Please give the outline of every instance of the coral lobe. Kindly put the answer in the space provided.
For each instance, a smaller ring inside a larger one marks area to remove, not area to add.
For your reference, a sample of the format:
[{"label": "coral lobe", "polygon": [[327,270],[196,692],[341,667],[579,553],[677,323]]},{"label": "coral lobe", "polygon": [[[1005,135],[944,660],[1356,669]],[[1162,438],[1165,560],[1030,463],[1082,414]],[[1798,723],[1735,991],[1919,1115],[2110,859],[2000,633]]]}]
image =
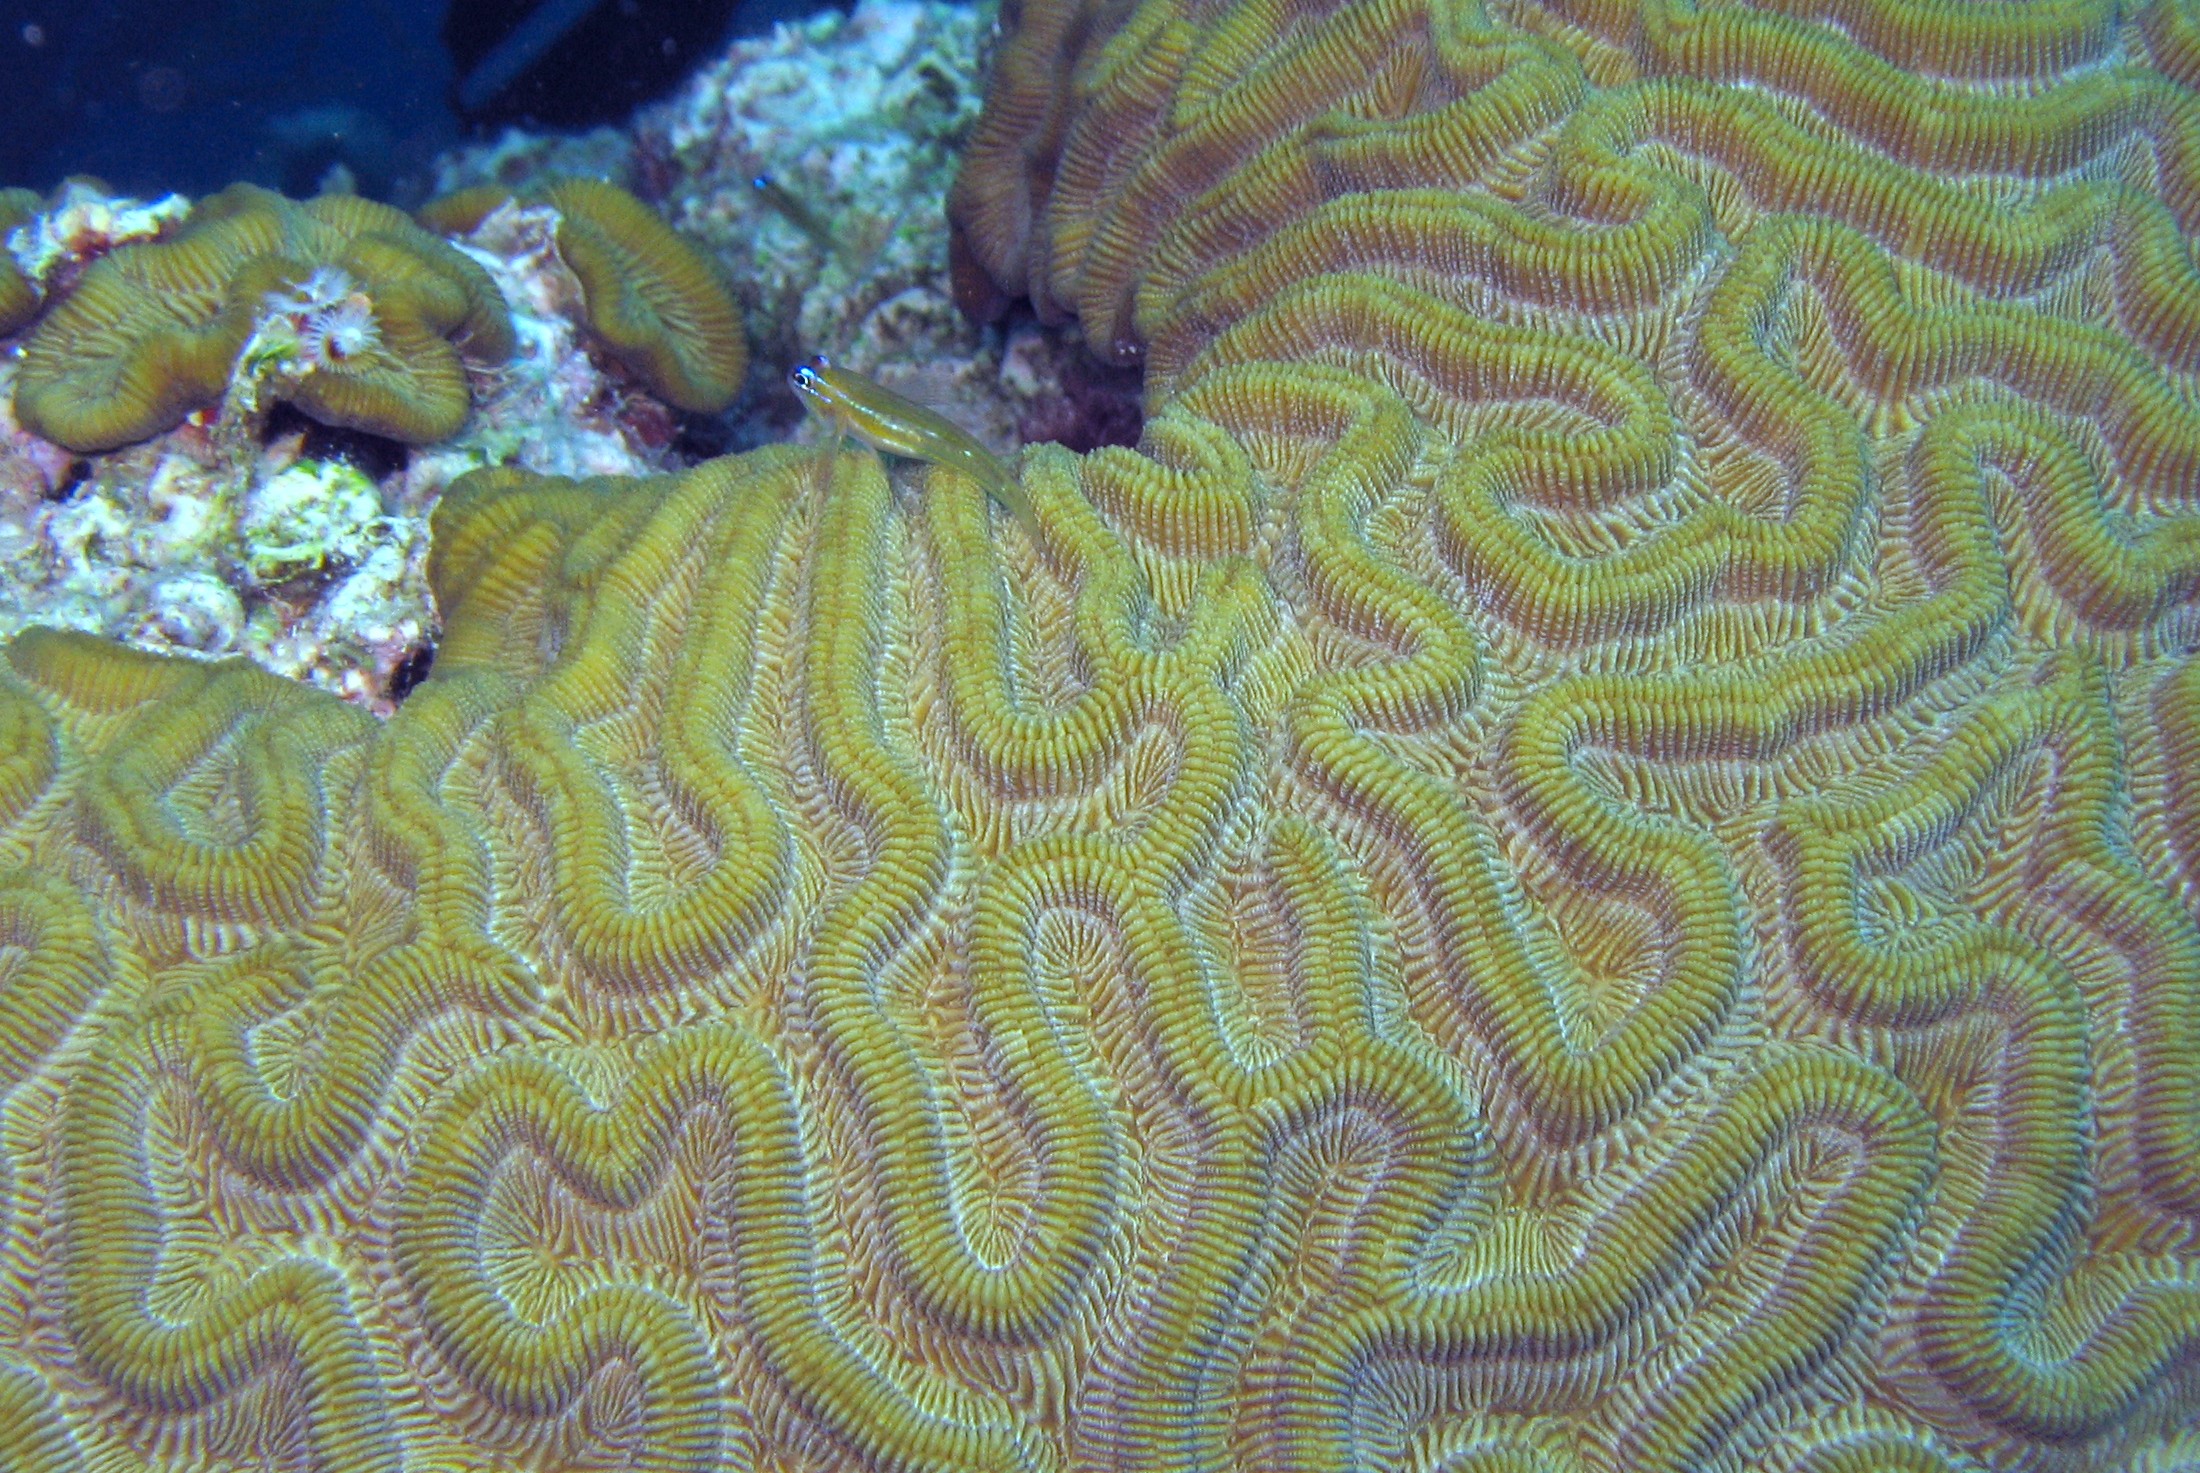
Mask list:
[{"label": "coral lobe", "polygon": [[502,301],[481,267],[387,206],[341,194],[298,203],[242,183],[197,204],[173,240],[126,245],[91,265],[73,292],[50,311],[29,338],[16,388],[16,412],[27,428],[78,451],[104,450],[149,436],[222,401],[248,342],[278,302],[326,267],[359,284],[377,330],[356,356],[308,362],[282,395],[323,421],[417,443],[445,438],[463,424],[471,398],[460,354],[493,364],[511,352],[511,330]]}]

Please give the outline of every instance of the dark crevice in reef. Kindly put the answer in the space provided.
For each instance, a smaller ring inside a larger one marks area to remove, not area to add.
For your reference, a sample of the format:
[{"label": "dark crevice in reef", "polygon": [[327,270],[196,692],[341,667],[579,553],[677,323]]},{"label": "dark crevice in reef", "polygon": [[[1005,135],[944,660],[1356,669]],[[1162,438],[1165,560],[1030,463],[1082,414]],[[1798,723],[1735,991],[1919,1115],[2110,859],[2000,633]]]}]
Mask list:
[{"label": "dark crevice in reef", "polygon": [[292,433],[301,434],[300,457],[320,461],[336,460],[349,464],[377,483],[407,466],[410,450],[398,441],[364,431],[324,424],[287,403],[277,403],[270,412],[263,438],[270,442]]}]

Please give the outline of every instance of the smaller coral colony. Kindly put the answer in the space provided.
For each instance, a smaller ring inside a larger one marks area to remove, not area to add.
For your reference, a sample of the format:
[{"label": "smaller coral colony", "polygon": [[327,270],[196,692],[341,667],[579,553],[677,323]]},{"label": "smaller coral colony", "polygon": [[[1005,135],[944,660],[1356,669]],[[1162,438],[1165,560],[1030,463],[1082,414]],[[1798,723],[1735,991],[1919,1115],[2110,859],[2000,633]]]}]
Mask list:
[{"label": "smaller coral colony", "polygon": [[[195,412],[226,408],[228,420],[283,401],[323,423],[420,445],[454,435],[470,411],[467,367],[491,368],[510,355],[514,335],[505,304],[485,270],[443,237],[472,231],[492,210],[521,203],[510,191],[481,187],[430,203],[415,220],[390,207],[343,194],[299,202],[241,183],[188,209],[172,233],[119,245],[61,280],[34,280],[13,257],[0,255],[0,334],[33,322],[14,389],[16,417],[25,428],[74,452],[105,451],[168,430]],[[633,196],[607,183],[570,179],[533,188],[524,198],[557,211],[557,247],[583,288],[587,325],[600,346],[667,402],[692,411],[722,409],[739,392],[746,361],[738,313],[710,263]],[[44,213],[38,197],[16,189],[0,200],[0,225],[18,230]]]},{"label": "smaller coral colony", "polygon": [[0,329],[20,339],[14,357],[0,360],[0,425],[13,409],[0,450],[0,482],[15,499],[0,527],[10,569],[0,584],[0,635],[36,622],[78,627],[185,654],[246,653],[266,667],[318,683],[386,713],[432,657],[433,629],[425,584],[426,513],[465,468],[521,457],[548,468],[629,473],[660,468],[680,410],[712,415],[738,397],[747,364],[740,314],[713,262],[624,189],[588,178],[550,178],[520,190],[478,185],[440,197],[414,215],[342,192],[299,202],[245,183],[189,206],[178,197],[143,206],[74,180],[45,199],[18,189],[0,195]]}]

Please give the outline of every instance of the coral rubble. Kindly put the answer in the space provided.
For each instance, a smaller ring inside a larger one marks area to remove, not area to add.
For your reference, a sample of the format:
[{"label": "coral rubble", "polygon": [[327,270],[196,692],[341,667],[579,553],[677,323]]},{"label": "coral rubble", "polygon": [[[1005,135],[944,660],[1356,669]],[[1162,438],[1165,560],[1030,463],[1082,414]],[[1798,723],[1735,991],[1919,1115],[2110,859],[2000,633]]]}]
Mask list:
[{"label": "coral rubble", "polygon": [[[636,118],[630,167],[632,187],[661,207],[672,224],[725,264],[750,329],[762,411],[781,414],[774,436],[801,420],[777,386],[785,367],[820,350],[904,393],[946,408],[999,452],[1063,434],[1090,444],[1135,398],[1086,374],[1077,339],[1017,325],[1006,339],[980,332],[952,304],[946,269],[945,199],[961,144],[978,119],[988,10],[932,0],[863,0],[846,16],[828,12],[731,47],[676,96]],[[529,154],[508,141],[458,177],[494,172],[499,159]],[[1096,402],[1093,414],[1062,416],[1064,399],[1075,396]]]},{"label": "coral rubble", "polygon": [[[528,1468],[1353,1469],[1846,1473],[2182,1468],[2200,1457],[2200,287],[2200,15],[2189,4],[2040,6],[1025,0],[955,194],[956,283],[974,309],[1025,296],[1147,372],[1140,446],[1023,452],[1027,524],[951,467],[891,475],[868,450],[777,445],[669,475],[567,478],[504,465],[462,476],[430,511],[426,570],[447,623],[431,669],[387,722],[238,661],[188,662],[51,629],[16,635],[0,663],[0,1081],[0,1445],[55,1468],[296,1466],[350,1473]],[[241,503],[276,577],[380,530],[357,482],[301,450]],[[460,243],[551,301],[554,216],[520,201]],[[552,312],[536,372],[555,375],[580,329]]]}]

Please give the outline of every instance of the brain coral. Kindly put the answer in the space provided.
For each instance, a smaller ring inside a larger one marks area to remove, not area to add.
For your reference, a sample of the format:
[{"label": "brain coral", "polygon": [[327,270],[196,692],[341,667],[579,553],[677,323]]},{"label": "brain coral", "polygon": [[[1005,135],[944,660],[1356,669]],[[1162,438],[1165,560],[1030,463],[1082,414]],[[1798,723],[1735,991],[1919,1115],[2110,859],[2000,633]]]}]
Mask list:
[{"label": "brain coral", "polygon": [[[634,372],[655,394],[676,407],[697,412],[722,411],[739,395],[748,363],[739,311],[709,258],[671,229],[655,211],[627,191],[598,179],[561,179],[525,193],[527,202],[545,204],[558,211],[558,251],[580,282],[590,330],[604,349]],[[419,212],[424,223],[449,234],[470,231],[493,210],[515,198],[512,192],[497,186],[479,186],[433,200]]]},{"label": "brain coral", "polygon": [[386,726],[247,668],[169,663],[68,634],[20,636],[0,677],[1,1184],[0,1442],[34,1467],[1163,1469],[1780,1470],[1793,1473],[2187,1467],[2200,1460],[2200,417],[2193,270],[2200,24],[2192,11],[1788,1],[1757,7],[1244,3],[1024,9],[956,208],[972,301],[1025,293],[1150,367],[1144,446],[1023,459],[1037,537],[989,520],[981,488],[945,471],[898,495],[873,457],[775,448],[656,481],[579,483],[479,472],[438,508],[434,576],[448,628],[432,674]]},{"label": "brain coral", "polygon": [[479,265],[388,206],[345,194],[299,202],[241,183],[198,203],[172,240],[126,245],[90,266],[71,294],[46,314],[27,342],[15,391],[16,415],[26,427],[73,450],[95,452],[148,437],[223,399],[246,344],[267,320],[296,305],[303,315],[361,297],[372,322],[336,351],[310,353],[273,391],[317,419],[414,443],[446,439],[463,425],[471,400],[462,356],[486,363],[501,362],[513,348],[510,322],[497,288]]}]

